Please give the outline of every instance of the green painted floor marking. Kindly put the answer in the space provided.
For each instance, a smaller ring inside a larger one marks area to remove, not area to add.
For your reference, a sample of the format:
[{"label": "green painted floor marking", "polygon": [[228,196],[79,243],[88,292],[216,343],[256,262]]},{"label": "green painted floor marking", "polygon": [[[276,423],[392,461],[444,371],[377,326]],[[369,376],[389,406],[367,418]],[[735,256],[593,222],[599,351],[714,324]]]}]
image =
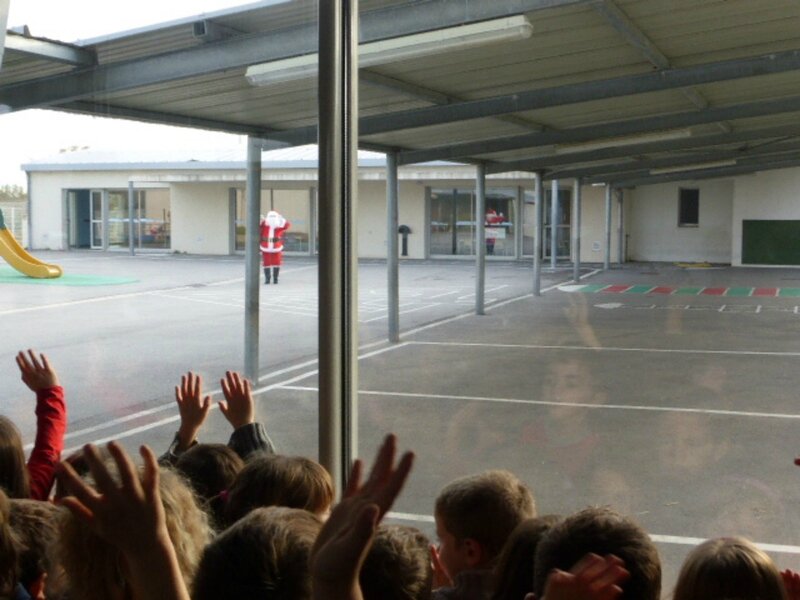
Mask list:
[{"label": "green painted floor marking", "polygon": [[582,293],[594,293],[599,291],[607,287],[612,284],[587,284],[582,287],[579,291]]},{"label": "green painted floor marking", "polygon": [[674,293],[674,295],[697,295],[705,288],[701,287],[682,287],[677,289]]},{"label": "green painted floor marking", "polygon": [[44,279],[40,279],[28,277],[9,267],[0,267],[0,284],[46,285],[55,286],[97,286],[120,285],[134,283],[138,282],[138,279],[127,277],[118,277],[94,275],[72,274],[67,273],[58,278]]},{"label": "green painted floor marking", "polygon": [[780,288],[779,291],[778,296],[783,297],[800,297],[800,288]]},{"label": "green painted floor marking", "polygon": [[623,293],[630,294],[645,294],[658,286],[646,285],[634,285]]},{"label": "green painted floor marking", "polygon": [[725,296],[730,297],[748,297],[751,295],[754,288],[750,287],[729,287],[725,295]]}]

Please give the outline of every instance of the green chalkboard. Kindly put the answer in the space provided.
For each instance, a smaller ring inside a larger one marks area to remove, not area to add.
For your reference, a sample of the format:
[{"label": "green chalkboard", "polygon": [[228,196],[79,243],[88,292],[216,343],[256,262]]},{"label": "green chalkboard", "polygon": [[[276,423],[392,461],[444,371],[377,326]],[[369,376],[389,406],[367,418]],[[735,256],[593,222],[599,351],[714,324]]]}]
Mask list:
[{"label": "green chalkboard", "polygon": [[742,264],[800,265],[800,220],[743,220],[742,250]]}]

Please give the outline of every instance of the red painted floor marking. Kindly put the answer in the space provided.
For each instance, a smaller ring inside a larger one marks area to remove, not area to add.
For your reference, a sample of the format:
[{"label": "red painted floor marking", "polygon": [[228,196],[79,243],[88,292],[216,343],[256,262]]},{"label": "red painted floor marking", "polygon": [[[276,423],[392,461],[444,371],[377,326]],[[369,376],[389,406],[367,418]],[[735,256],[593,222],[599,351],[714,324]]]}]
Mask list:
[{"label": "red painted floor marking", "polygon": [[675,291],[675,287],[659,286],[651,290],[648,294],[671,294]]},{"label": "red painted floor marking", "polygon": [[767,296],[772,297],[776,296],[778,292],[778,288],[755,288],[752,294],[753,297],[760,296],[762,297]]},{"label": "red painted floor marking", "polygon": [[607,293],[620,293],[624,292],[632,287],[631,285],[611,285],[600,291]]},{"label": "red painted floor marking", "polygon": [[701,291],[701,295],[721,296],[724,295],[728,288],[705,288]]}]

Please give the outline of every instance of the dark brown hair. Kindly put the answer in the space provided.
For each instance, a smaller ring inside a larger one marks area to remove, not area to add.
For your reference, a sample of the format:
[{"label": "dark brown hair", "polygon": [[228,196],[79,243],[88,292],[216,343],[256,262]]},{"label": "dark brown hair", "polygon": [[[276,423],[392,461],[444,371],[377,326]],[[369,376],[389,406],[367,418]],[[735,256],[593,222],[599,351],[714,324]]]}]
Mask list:
[{"label": "dark brown hair", "polygon": [[303,509],[316,514],[324,513],[329,509],[334,497],[333,483],[330,474],[318,463],[305,457],[274,455],[259,455],[249,459],[229,490],[225,515],[225,522],[230,525],[257,507],[278,506]]},{"label": "dark brown hair", "polygon": [[661,566],[658,552],[647,533],[635,522],[607,508],[591,507],[570,516],[550,529],[537,548],[534,575],[534,592],[537,597],[542,597],[547,577],[552,569],[568,571],[589,552],[603,556],[612,554],[623,560],[625,568],[630,572],[630,578],[622,585],[623,593],[621,598],[625,600],[659,600],[661,587]]},{"label": "dark brown hair", "polygon": [[175,465],[175,469],[186,477],[199,497],[203,500],[208,500],[230,488],[238,474],[244,466],[244,462],[234,450],[224,444],[197,444],[189,449],[179,457]]},{"label": "dark brown hair", "polygon": [[364,600],[425,600],[430,598],[433,576],[430,554],[430,541],[418,528],[396,525],[389,525],[379,527],[359,575],[359,579]]},{"label": "dark brown hair", "polygon": [[319,518],[304,510],[280,507],[256,508],[221,534],[205,549],[194,581],[193,600],[217,600],[221,598],[235,598],[239,600],[307,600],[311,599],[311,578],[309,570],[309,558],[312,547],[322,525]]}]

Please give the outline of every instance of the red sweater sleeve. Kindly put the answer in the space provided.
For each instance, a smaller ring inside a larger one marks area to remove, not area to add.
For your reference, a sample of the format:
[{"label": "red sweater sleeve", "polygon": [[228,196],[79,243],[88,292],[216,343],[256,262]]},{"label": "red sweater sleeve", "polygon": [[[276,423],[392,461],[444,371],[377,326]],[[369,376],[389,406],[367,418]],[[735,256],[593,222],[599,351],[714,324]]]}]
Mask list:
[{"label": "red sweater sleeve", "polygon": [[27,464],[30,481],[30,498],[37,500],[47,500],[54,480],[55,470],[60,460],[66,426],[66,410],[63,387],[57,386],[37,391],[37,403],[36,407],[37,425],[35,444]]}]

